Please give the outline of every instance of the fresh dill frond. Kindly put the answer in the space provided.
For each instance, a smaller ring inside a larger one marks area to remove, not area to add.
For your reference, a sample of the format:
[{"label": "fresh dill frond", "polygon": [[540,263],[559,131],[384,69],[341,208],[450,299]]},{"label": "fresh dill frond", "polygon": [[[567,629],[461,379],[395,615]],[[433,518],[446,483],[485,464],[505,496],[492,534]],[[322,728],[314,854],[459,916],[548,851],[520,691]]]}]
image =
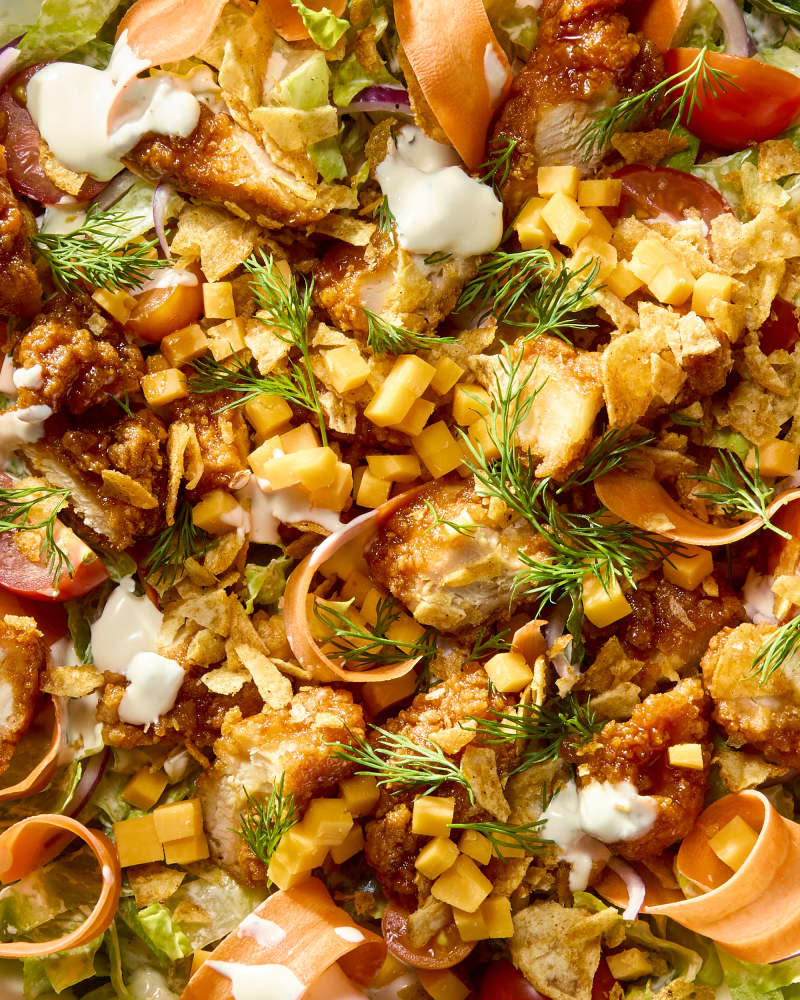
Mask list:
[{"label": "fresh dill frond", "polygon": [[779,627],[776,631],[762,646],[753,660],[751,676],[758,675],[760,684],[766,683],[775,671],[782,666],[785,661],[796,654],[800,645],[800,616]]},{"label": "fresh dill frond", "polygon": [[368,326],[367,343],[373,354],[379,357],[411,352],[433,348],[443,343],[449,343],[454,341],[455,337],[442,335],[432,336],[416,333],[397,326],[364,307],[363,311],[367,319]]},{"label": "fresh dill frond", "polygon": [[374,732],[378,734],[378,738],[373,744],[362,738],[354,738],[353,744],[331,743],[325,744],[332,749],[331,756],[357,765],[356,774],[374,777],[380,787],[392,785],[416,790],[419,794],[433,794],[443,785],[451,782],[463,786],[474,804],[474,793],[467,779],[455,762],[446,757],[438,746],[427,741],[416,742],[402,734],[397,734],[373,725]]},{"label": "fresh dill frond", "polygon": [[120,397],[109,395],[109,398],[119,406],[128,417],[133,417],[133,411],[131,406],[129,394],[125,391]]},{"label": "fresh dill frond", "polygon": [[148,279],[156,269],[174,266],[171,261],[151,255],[158,243],[156,239],[122,245],[134,217],[113,211],[104,211],[92,206],[80,226],[70,233],[62,234],[38,232],[30,238],[31,245],[47,264],[55,284],[63,292],[81,292],[87,284],[111,290],[117,290],[136,287]]},{"label": "fresh dill frond", "polygon": [[695,475],[690,477],[710,487],[707,492],[694,494],[697,498],[709,501],[719,506],[727,516],[742,515],[759,518],[766,528],[787,539],[791,537],[787,532],[771,523],[767,507],[776,494],[775,488],[766,484],[760,474],[758,448],[754,453],[754,469],[749,471],[736,453],[720,450],[713,461],[709,475]]},{"label": "fresh dill frond", "polygon": [[520,140],[509,138],[502,139],[497,138],[490,141],[487,158],[478,168],[479,173],[478,178],[481,182],[489,185],[498,193],[508,179],[511,167],[511,157]]},{"label": "fresh dill frond", "polygon": [[219,542],[211,538],[194,525],[191,506],[183,500],[176,509],[173,524],[165,527],[156,537],[151,551],[144,562],[146,579],[152,580],[160,586],[169,587],[173,586],[189,558],[199,558]]},{"label": "fresh dill frond", "polygon": [[579,486],[586,486],[615,469],[630,468],[634,463],[633,452],[657,440],[652,432],[630,438],[630,426],[621,428],[607,428],[582,461],[581,466],[556,488],[559,494]]},{"label": "fresh dill frond", "polygon": [[0,489],[0,533],[23,531],[43,532],[39,556],[46,561],[49,574],[56,583],[61,577],[65,568],[69,576],[73,576],[73,567],[67,554],[59,545],[55,537],[58,524],[57,516],[69,499],[71,492],[67,489],[37,485],[4,488]]},{"label": "fresh dill frond", "polygon": [[492,844],[495,853],[500,860],[505,862],[507,858],[502,850],[517,849],[524,851],[526,855],[535,855],[548,848],[551,842],[541,837],[541,829],[545,821],[539,820],[530,823],[517,825],[495,820],[447,824],[451,829],[476,831],[486,837]]},{"label": "fresh dill frond", "polygon": [[423,263],[428,266],[434,266],[445,262],[448,260],[452,259],[453,255],[451,252],[435,251],[430,253],[423,259]]},{"label": "fresh dill frond", "polygon": [[506,317],[504,321],[507,325],[530,328],[523,334],[523,343],[535,339],[547,333],[557,336],[568,343],[567,330],[586,329],[592,324],[580,320],[578,315],[592,305],[592,293],[596,290],[599,260],[589,260],[574,271],[563,262],[552,272],[544,276],[540,285],[521,305],[518,318]]},{"label": "fresh dill frond", "polygon": [[511,628],[507,627],[496,632],[491,632],[487,627],[483,626],[478,633],[468,654],[466,663],[480,660],[489,655],[499,652],[508,652],[511,648],[511,644],[507,638]]},{"label": "fresh dill frond", "polygon": [[684,412],[679,410],[668,415],[671,422],[679,426],[694,427],[702,427],[702,421],[688,415]]},{"label": "fresh dill frond", "polygon": [[633,126],[648,114],[654,112],[663,106],[663,117],[675,117],[670,129],[670,135],[674,134],[681,120],[690,129],[692,115],[696,109],[702,109],[704,100],[717,98],[730,87],[740,90],[731,73],[707,65],[707,47],[703,47],[689,66],[671,75],[644,92],[628,96],[613,107],[595,112],[580,136],[580,149],[587,160],[596,152],[603,150],[614,134]]},{"label": "fresh dill frond", "polygon": [[778,0],[750,0],[751,5],[769,14],[771,14],[780,18],[793,27],[800,29],[800,10],[795,1],[794,5]]},{"label": "fresh dill frond", "polygon": [[436,651],[436,633],[431,630],[425,631],[418,639],[411,641],[392,637],[388,634],[393,624],[401,618],[399,604],[389,595],[385,595],[377,602],[375,614],[376,618],[375,624],[366,628],[353,620],[349,614],[334,602],[315,601],[314,610],[315,616],[331,634],[323,642],[347,666],[355,669],[366,668],[376,665],[389,665],[417,658],[429,661]]},{"label": "fresh dill frond", "polygon": [[283,773],[279,780],[273,784],[269,797],[264,801],[255,801],[245,788],[244,791],[248,810],[240,815],[240,826],[236,833],[246,843],[253,854],[264,866],[268,865],[281,839],[299,820],[299,813],[295,803],[294,793],[284,793],[285,776]]},{"label": "fresh dill frond", "polygon": [[485,255],[478,266],[475,276],[466,284],[456,304],[455,311],[462,311],[469,308],[475,309],[480,319],[490,314],[504,323],[530,295],[533,286],[541,282],[544,277],[556,269],[555,261],[550,251],[540,248],[515,252],[497,250]]},{"label": "fresh dill frond", "polygon": [[396,219],[389,205],[388,195],[385,195],[373,212],[379,231],[389,235],[394,243],[396,242],[396,234],[395,229],[396,223]]},{"label": "fresh dill frond", "polygon": [[456,533],[468,537],[473,537],[477,530],[478,525],[472,524],[464,524],[443,518],[439,514],[434,505],[430,500],[424,500],[423,502],[433,516],[433,522],[422,531],[423,536],[439,527],[446,527]]}]

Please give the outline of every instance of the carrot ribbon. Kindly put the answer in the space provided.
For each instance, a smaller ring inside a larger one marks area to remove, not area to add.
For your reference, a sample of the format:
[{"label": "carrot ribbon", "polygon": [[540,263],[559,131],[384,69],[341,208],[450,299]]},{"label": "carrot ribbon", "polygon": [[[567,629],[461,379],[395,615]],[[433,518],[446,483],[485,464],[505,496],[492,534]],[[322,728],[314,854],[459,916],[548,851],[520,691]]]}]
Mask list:
[{"label": "carrot ribbon", "polygon": [[62,712],[58,699],[53,698],[54,720],[51,742],[46,754],[38,764],[29,772],[27,776],[15,784],[4,788],[0,788],[0,802],[4,802],[14,800],[35,794],[47,787],[51,778],[57,767],[62,744],[63,728]]}]

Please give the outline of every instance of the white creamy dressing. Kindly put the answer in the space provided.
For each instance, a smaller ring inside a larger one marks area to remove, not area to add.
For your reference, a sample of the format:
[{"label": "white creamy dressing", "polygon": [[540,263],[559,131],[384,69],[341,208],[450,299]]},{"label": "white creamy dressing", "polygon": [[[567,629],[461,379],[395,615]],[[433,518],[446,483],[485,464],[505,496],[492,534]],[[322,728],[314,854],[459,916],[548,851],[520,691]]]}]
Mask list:
[{"label": "white creamy dressing", "polygon": [[208,960],[207,966],[230,980],[233,1000],[264,1000],[268,997],[272,1000],[298,1000],[306,992],[306,986],[291,970],[282,965],[273,964],[257,965]]},{"label": "white creamy dressing", "polygon": [[510,76],[509,70],[500,58],[495,47],[491,43],[487,43],[484,53],[484,73],[491,101],[493,105],[497,104],[503,93]]},{"label": "white creamy dressing", "polygon": [[237,933],[238,937],[251,937],[261,948],[268,949],[273,947],[286,937],[286,932],[278,925],[272,921],[264,919],[254,913],[249,915],[240,923]]},{"label": "white creamy dressing", "polygon": [[418,127],[408,125],[399,131],[394,148],[376,169],[376,176],[395,218],[399,243],[405,250],[425,254],[444,250],[465,257],[490,252],[499,245],[503,232],[502,205],[490,187],[468,176],[460,166],[457,154],[449,147],[431,140]]},{"label": "white creamy dressing", "polygon": [[351,943],[359,943],[365,939],[364,935],[358,928],[351,926],[343,926],[335,928],[334,933],[342,939]]},{"label": "white creamy dressing", "polygon": [[369,1000],[403,1000],[403,997],[409,993],[413,995],[412,988],[418,984],[418,977],[410,971],[399,976],[384,986],[377,988],[367,988],[365,992]]},{"label": "white creamy dressing", "polygon": [[99,619],[91,627],[93,660],[98,669],[113,671],[126,677],[129,683],[119,707],[119,717],[123,722],[148,726],[173,707],[184,676],[183,670],[177,662],[155,653],[163,615],[146,597],[140,597],[135,594],[133,580],[126,577],[112,593]]},{"label": "white creamy dressing", "polygon": [[[28,85],[28,108],[42,136],[58,159],[73,171],[88,173],[99,180],[110,180],[121,168],[121,160],[148,132],[186,138],[194,131],[200,115],[200,103],[192,91],[191,83],[168,74],[159,74],[138,80],[136,75],[148,66],[148,62],[137,57],[127,43],[127,32],[123,32],[115,45],[107,69],[101,70],[76,63],[51,62],[33,76]],[[115,102],[119,102],[119,111],[114,114],[114,127],[110,129],[109,119]]]},{"label": "white creamy dressing", "polygon": [[632,782],[594,782],[580,789],[571,780],[556,793],[541,818],[544,822],[541,836],[553,842],[559,847],[564,858],[571,866],[570,883],[571,892],[586,889],[593,864],[597,861],[605,861],[610,855],[604,844],[637,838],[649,830],[656,818],[656,807],[651,797],[640,795]]},{"label": "white creamy dressing", "polygon": [[130,979],[127,983],[128,989],[132,997],[136,1000],[178,1000],[177,995],[171,990],[165,977],[155,970],[148,968],[140,968],[133,972]]},{"label": "white creamy dressing", "polygon": [[130,294],[136,295],[147,291],[182,286],[192,287],[198,284],[197,276],[191,271],[178,267],[164,268],[156,272],[156,276],[130,289]]},{"label": "white creamy dressing", "polygon": [[44,435],[44,423],[52,414],[52,409],[46,405],[34,405],[16,410],[8,410],[0,413],[0,464],[4,464],[20,444],[36,442]]},{"label": "white creamy dressing", "polygon": [[[310,507],[307,495],[299,486],[272,491],[268,480],[251,475],[246,484],[236,492],[237,498],[250,501],[250,510],[232,511],[226,520],[234,527],[242,528],[254,543],[276,544],[279,540],[278,527],[280,523],[292,524],[307,521],[318,525],[333,533],[342,529],[343,525],[335,511]],[[284,454],[277,449],[275,455]]]},{"label": "white creamy dressing", "polygon": [[29,368],[21,368],[14,370],[12,377],[15,388],[40,389],[43,383],[41,364],[38,363]]},{"label": "white creamy dressing", "polygon": [[167,776],[171,784],[175,784],[184,778],[188,771],[193,759],[187,751],[183,750],[179,750],[171,754],[165,761],[163,765],[163,769]]}]

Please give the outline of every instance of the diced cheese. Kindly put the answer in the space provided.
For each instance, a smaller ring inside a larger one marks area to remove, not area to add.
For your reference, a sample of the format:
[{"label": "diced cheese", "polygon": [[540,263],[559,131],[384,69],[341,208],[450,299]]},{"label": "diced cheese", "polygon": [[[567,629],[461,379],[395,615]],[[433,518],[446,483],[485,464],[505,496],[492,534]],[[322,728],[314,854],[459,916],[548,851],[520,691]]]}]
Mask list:
[{"label": "diced cheese", "polygon": [[518,653],[510,651],[495,654],[485,663],[484,668],[492,683],[497,690],[502,693],[515,693],[520,691],[532,682],[533,673],[524,657]]},{"label": "diced cheese", "polygon": [[365,415],[372,423],[382,427],[398,424],[406,417],[414,402],[421,397],[431,382],[436,372],[432,365],[413,355],[403,355],[397,358],[392,369],[365,410]]},{"label": "diced cheese", "polygon": [[574,199],[578,196],[581,174],[578,167],[569,165],[540,166],[537,171],[537,188],[540,196],[550,196],[560,192]]},{"label": "diced cheese", "polygon": [[459,850],[455,843],[447,837],[434,837],[420,851],[415,861],[415,868],[429,879],[435,879],[449,869],[455,862],[459,855]]},{"label": "diced cheese", "polygon": [[687,743],[683,744],[674,744],[668,748],[668,760],[670,765],[674,767],[680,767],[693,770],[704,770],[704,763],[702,746],[698,743]]},{"label": "diced cheese", "polygon": [[229,282],[206,282],[202,286],[205,319],[220,319],[224,320],[231,319],[236,315],[233,294],[233,285]]},{"label": "diced cheese", "polygon": [[736,871],[743,865],[755,845],[759,835],[742,817],[737,815],[713,836],[709,840],[709,847],[727,866]]},{"label": "diced cheese", "polygon": [[[781,439],[773,439],[761,445],[758,450],[758,465],[760,476],[781,477],[792,475],[797,470],[800,457],[800,450],[798,446],[787,440]],[[752,447],[746,459],[746,468],[752,471],[756,469],[756,450]]]},{"label": "diced cheese", "polygon": [[567,194],[559,192],[552,195],[542,210],[543,218],[554,234],[558,242],[573,249],[589,232],[591,228],[591,221],[587,216],[578,206],[577,202]]},{"label": "diced cheese", "polygon": [[465,369],[450,358],[445,356],[435,363],[435,374],[430,384],[430,388],[439,395],[444,395],[449,392],[465,372]]},{"label": "diced cheese", "polygon": [[599,628],[603,628],[619,620],[633,611],[616,578],[609,580],[606,586],[594,574],[586,574],[583,579],[583,601],[584,613],[591,623]]},{"label": "diced cheese", "polygon": [[578,203],[582,207],[613,207],[619,205],[622,191],[622,180],[617,178],[579,180],[577,194]]},{"label": "diced cheese", "polygon": [[686,590],[694,590],[713,570],[713,559],[710,550],[695,546],[683,545],[662,562],[663,577],[669,582]]},{"label": "diced cheese", "polygon": [[431,887],[431,894],[436,898],[468,913],[474,913],[492,890],[492,884],[471,858],[461,854],[450,869],[438,878]]},{"label": "diced cheese", "polygon": [[499,896],[491,896],[481,904],[480,911],[482,917],[488,930],[488,937],[493,938],[510,938],[514,932],[510,901],[507,897]]},{"label": "diced cheese", "polygon": [[475,830],[468,829],[464,830],[459,841],[459,847],[460,851],[475,860],[479,865],[487,865],[492,856],[492,844],[487,838]]},{"label": "diced cheese", "polygon": [[161,352],[172,367],[179,367],[203,355],[209,348],[208,339],[205,332],[199,324],[195,323],[190,325],[165,336],[161,342],[160,347]]},{"label": "diced cheese", "polygon": [[439,478],[453,471],[463,464],[464,455],[458,442],[454,437],[444,421],[438,421],[428,427],[420,434],[412,439],[412,445],[431,475],[435,478]]},{"label": "diced cheese", "polygon": [[200,835],[203,831],[203,816],[200,800],[195,798],[158,807],[153,814],[153,818],[157,833],[161,841],[165,843]]},{"label": "diced cheese", "polygon": [[490,395],[482,386],[475,384],[464,384],[456,387],[453,398],[452,410],[454,419],[460,426],[469,427],[482,417],[490,412]]},{"label": "diced cheese", "polygon": [[332,349],[324,353],[324,362],[328,370],[331,383],[338,394],[343,394],[361,387],[367,380],[369,373],[369,365],[362,356],[356,345],[352,344]]},{"label": "diced cheese", "polygon": [[207,859],[210,854],[209,848],[204,832],[181,839],[168,842],[164,844],[164,859],[167,864],[188,864]]},{"label": "diced cheese", "polygon": [[194,525],[201,530],[214,535],[226,534],[236,526],[236,521],[241,519],[236,515],[244,513],[241,506],[232,494],[222,489],[216,489],[205,495],[192,509],[192,516]]},{"label": "diced cheese", "polygon": [[730,303],[733,291],[733,280],[730,276],[708,272],[699,276],[694,285],[691,308],[699,315],[707,317],[711,316],[710,308],[712,300],[717,299]]},{"label": "diced cheese", "polygon": [[454,798],[429,795],[416,798],[414,802],[412,812],[412,833],[423,836],[449,838],[450,832],[449,824],[453,821],[455,802]]},{"label": "diced cheese", "polygon": [[379,479],[400,483],[407,483],[412,482],[421,476],[421,465],[418,457],[413,454],[399,454],[395,455],[367,455],[366,459],[370,472]]},{"label": "diced cheese", "polygon": [[157,832],[152,813],[140,817],[136,817],[113,824],[113,834],[121,867],[125,867],[164,860],[164,848]]},{"label": "diced cheese", "polygon": [[244,407],[245,416],[260,438],[265,439],[281,431],[292,418],[292,409],[283,398],[276,396],[260,396],[247,402]]},{"label": "diced cheese", "polygon": [[360,506],[370,509],[374,509],[380,507],[388,500],[392,485],[389,481],[378,479],[368,468],[361,470],[360,483],[354,501]]},{"label": "diced cheese", "polygon": [[164,406],[188,395],[188,385],[186,375],[181,371],[174,368],[169,368],[164,370],[150,373],[141,378],[141,388],[148,405],[155,407]]},{"label": "diced cheese", "polygon": [[417,974],[420,982],[426,992],[435,1000],[466,1000],[471,991],[451,970],[419,970]]},{"label": "diced cheese", "polygon": [[163,770],[154,771],[149,768],[143,768],[129,781],[122,793],[122,797],[137,809],[148,810],[154,806],[167,786],[168,779]]},{"label": "diced cheese", "polygon": [[311,801],[302,821],[303,828],[307,831],[321,844],[328,846],[335,846],[343,843],[353,825],[352,817],[342,799],[319,798]]},{"label": "diced cheese", "polygon": [[482,911],[482,906],[470,913],[454,907],[453,914],[455,924],[462,941],[471,942],[488,939],[490,935]]},{"label": "diced cheese", "polygon": [[354,824],[344,841],[341,844],[333,846],[330,851],[331,859],[337,864],[342,864],[346,861],[360,852],[364,847],[365,841],[363,831],[360,825]]},{"label": "diced cheese", "polygon": [[378,802],[380,795],[380,791],[375,778],[367,775],[356,775],[340,781],[339,790],[348,811],[354,818],[369,815],[374,809]]}]

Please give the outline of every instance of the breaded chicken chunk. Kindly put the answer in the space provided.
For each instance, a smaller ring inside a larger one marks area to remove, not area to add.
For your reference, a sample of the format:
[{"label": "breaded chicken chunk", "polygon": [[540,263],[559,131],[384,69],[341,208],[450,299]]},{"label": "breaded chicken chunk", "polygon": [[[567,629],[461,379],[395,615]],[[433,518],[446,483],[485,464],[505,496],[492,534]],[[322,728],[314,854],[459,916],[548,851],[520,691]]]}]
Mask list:
[{"label": "breaded chicken chunk", "polygon": [[31,248],[28,237],[35,231],[35,224],[29,212],[20,206],[6,178],[7,168],[5,150],[0,144],[0,315],[26,317],[34,315],[40,309],[42,290],[31,256]]},{"label": "breaded chicken chunk", "polygon": [[[474,481],[453,477],[432,482],[383,522],[365,554],[372,578],[404,604],[421,624],[449,632],[480,624],[499,614],[506,614],[513,599],[513,579],[524,567],[518,555],[520,549],[533,558],[545,557],[547,546],[522,517],[515,515],[503,504],[478,495]],[[445,520],[464,526],[466,530],[458,531],[446,525]]]},{"label": "breaded chicken chunk", "polygon": [[200,395],[191,393],[173,404],[173,420],[187,423],[195,428],[203,464],[203,472],[196,490],[201,493],[220,487],[226,487],[235,476],[247,467],[246,459],[250,449],[249,430],[240,409],[219,411],[233,398],[233,394],[219,393]]},{"label": "breaded chicken chunk", "polygon": [[39,691],[39,675],[45,664],[45,644],[33,618],[6,615],[0,622],[0,773],[5,772],[9,766],[15,747],[26,731],[32,720],[36,701]]}]

